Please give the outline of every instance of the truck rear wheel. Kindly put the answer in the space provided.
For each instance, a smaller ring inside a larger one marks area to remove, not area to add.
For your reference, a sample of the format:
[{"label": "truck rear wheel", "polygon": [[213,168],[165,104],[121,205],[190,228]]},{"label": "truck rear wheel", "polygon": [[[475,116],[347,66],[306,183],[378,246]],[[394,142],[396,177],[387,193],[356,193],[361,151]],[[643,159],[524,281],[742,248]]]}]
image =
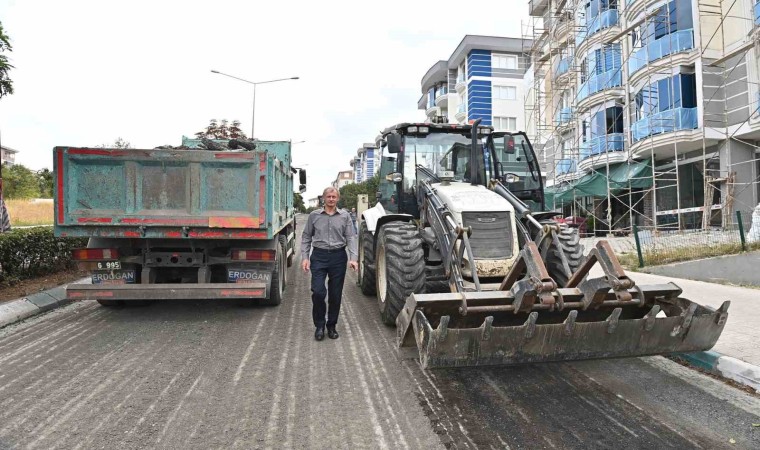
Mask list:
[{"label": "truck rear wheel", "polygon": [[372,296],[376,294],[376,283],[374,241],[372,233],[368,229],[366,222],[362,222],[360,227],[359,260],[358,281],[361,291],[364,295]]},{"label": "truck rear wheel", "polygon": [[[580,243],[580,237],[577,229],[566,227],[560,227],[557,237],[562,251],[563,251],[567,260],[571,274],[576,272],[580,266],[584,257],[583,247]],[[548,274],[552,277],[559,287],[565,287],[569,279],[563,266],[559,247],[558,249],[552,241],[548,249],[545,263]]]},{"label": "truck rear wheel", "polygon": [[115,307],[120,305],[119,300],[104,300],[98,299],[97,301],[101,306],[110,307]]},{"label": "truck rear wheel", "polygon": [[378,304],[382,320],[386,325],[395,325],[396,318],[403,307],[408,296],[413,293],[420,293],[424,291],[425,281],[425,267],[423,242],[415,225],[401,222],[394,222],[384,225],[379,231],[377,243],[376,264],[376,284]]},{"label": "truck rear wheel", "polygon": [[275,266],[271,278],[269,298],[263,300],[262,304],[270,306],[275,306],[281,303],[285,287],[285,278],[286,264],[283,252],[283,247],[280,242],[278,242],[275,260]]}]

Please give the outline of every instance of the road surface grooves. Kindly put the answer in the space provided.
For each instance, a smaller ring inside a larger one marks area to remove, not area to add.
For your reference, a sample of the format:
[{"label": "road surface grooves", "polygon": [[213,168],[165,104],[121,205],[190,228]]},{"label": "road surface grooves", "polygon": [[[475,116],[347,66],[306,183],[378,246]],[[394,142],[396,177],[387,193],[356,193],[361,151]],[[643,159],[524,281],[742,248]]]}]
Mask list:
[{"label": "road surface grooves", "polygon": [[437,448],[442,447],[417,399],[407,366],[397,359],[390,345],[395,331],[382,325],[349,278],[339,329],[341,338],[316,342],[313,338],[309,279],[292,267],[286,295],[280,307],[264,307],[241,301],[156,303],[147,307],[104,308],[93,302],[80,302],[0,330],[0,448],[152,448]]},{"label": "road surface grooves", "polygon": [[266,307],[243,301],[160,302],[146,307],[104,308],[93,302],[78,302],[0,330],[0,449],[9,448],[374,448],[386,449],[477,448],[710,448],[760,448],[760,407],[759,399],[660,357],[503,367],[422,371],[414,360],[397,360],[395,330],[381,323],[375,299],[360,295],[353,272],[347,276],[338,340],[314,341],[308,276],[297,270],[297,259],[281,306]]}]

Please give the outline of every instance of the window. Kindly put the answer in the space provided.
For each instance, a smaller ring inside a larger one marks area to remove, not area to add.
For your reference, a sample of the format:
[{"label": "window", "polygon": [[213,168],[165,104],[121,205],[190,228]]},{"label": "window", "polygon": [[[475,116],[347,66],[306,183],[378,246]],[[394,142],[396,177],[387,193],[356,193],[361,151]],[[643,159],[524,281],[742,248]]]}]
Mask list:
[{"label": "window", "polygon": [[499,69],[504,69],[517,70],[518,66],[517,56],[511,55],[492,55],[492,68]]},{"label": "window", "polygon": [[516,87],[512,86],[494,86],[494,99],[511,100],[516,100],[517,96]]},{"label": "window", "polygon": [[515,117],[494,117],[494,129],[502,131],[517,131],[517,125]]}]

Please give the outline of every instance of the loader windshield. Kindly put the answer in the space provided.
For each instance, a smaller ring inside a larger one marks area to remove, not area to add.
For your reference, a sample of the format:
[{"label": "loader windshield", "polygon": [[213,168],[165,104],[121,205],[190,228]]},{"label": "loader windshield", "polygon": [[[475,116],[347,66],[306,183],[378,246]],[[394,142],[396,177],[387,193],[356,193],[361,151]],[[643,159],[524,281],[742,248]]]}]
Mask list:
[{"label": "loader windshield", "polygon": [[[441,176],[443,171],[454,171],[454,179],[460,181],[467,181],[469,176],[469,165],[471,153],[471,138],[462,134],[448,133],[432,133],[425,136],[407,136],[405,143],[406,160],[404,178],[412,183],[416,176],[414,172],[416,167],[423,167],[437,176]],[[486,144],[486,138],[479,140],[482,146]],[[487,166],[481,162],[481,168]]]}]

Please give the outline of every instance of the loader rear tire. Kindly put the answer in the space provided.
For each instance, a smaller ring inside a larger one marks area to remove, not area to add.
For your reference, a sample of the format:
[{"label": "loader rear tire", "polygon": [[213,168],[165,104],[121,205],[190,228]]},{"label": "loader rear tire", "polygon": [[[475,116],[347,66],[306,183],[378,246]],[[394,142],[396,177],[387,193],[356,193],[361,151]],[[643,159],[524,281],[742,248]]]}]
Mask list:
[{"label": "loader rear tire", "polygon": [[272,273],[270,288],[269,297],[262,301],[262,305],[273,306],[278,306],[282,301],[283,295],[285,288],[285,276],[286,264],[282,246],[279,241],[276,248],[275,267]]},{"label": "loader rear tire", "polygon": [[410,294],[424,292],[425,282],[425,267],[423,241],[415,224],[399,222],[391,222],[383,226],[379,231],[377,243],[376,262],[376,280],[378,304],[382,321],[387,325],[395,325],[397,317]]},{"label": "loader rear tire", "polygon": [[[582,263],[584,254],[584,248],[580,243],[580,237],[577,229],[566,227],[561,227],[557,235],[560,246],[567,259],[571,273],[575,273]],[[565,287],[569,279],[563,267],[562,260],[559,249],[552,243],[548,250],[545,265],[548,273],[554,280],[560,288]]]},{"label": "loader rear tire", "polygon": [[374,243],[374,239],[372,234],[367,227],[366,222],[362,222],[360,229],[359,260],[358,283],[363,294],[369,296],[374,296],[376,293],[376,275]]}]

